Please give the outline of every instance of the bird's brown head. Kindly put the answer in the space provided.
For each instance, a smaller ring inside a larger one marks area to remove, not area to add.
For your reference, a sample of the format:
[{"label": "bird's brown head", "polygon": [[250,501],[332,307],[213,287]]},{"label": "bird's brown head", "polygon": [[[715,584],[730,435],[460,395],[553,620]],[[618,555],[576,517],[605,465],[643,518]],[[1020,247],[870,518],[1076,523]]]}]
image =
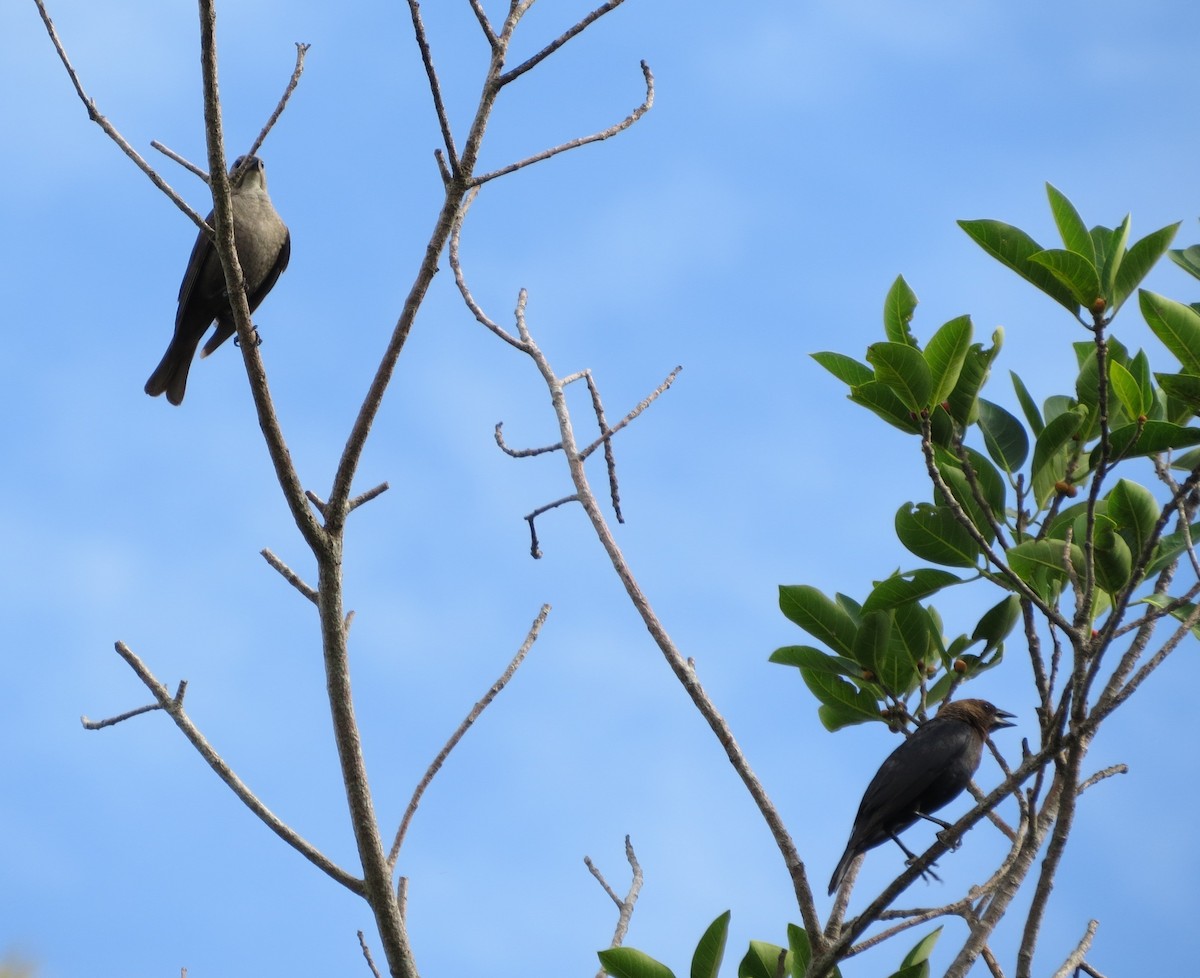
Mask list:
[{"label": "bird's brown head", "polygon": [[233,179],[233,185],[236,190],[266,190],[265,164],[258,156],[239,156],[235,161],[230,172]]},{"label": "bird's brown head", "polygon": [[996,730],[1014,726],[1009,720],[1015,715],[998,708],[989,702],[981,699],[964,699],[947,704],[937,713],[937,718],[956,719],[971,724],[985,736]]}]

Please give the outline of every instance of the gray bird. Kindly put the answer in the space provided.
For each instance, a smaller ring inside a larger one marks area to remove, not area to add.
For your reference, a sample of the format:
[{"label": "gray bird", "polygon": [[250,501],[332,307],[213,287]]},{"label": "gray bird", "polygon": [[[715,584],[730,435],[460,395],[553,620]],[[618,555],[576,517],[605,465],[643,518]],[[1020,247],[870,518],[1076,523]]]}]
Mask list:
[{"label": "gray bird", "polygon": [[[208,356],[236,331],[222,267],[216,249],[207,234],[199,232],[180,287],[174,335],[162,359],[146,383],[145,392],[153,397],[165,392],[171,405],[182,404],[189,370],[201,338],[215,319],[218,327],[201,352],[201,358]],[[263,160],[252,156],[231,189],[235,243],[246,286],[249,309],[252,314],[275,284],[290,259],[290,233],[275,210],[268,195]],[[246,157],[238,157],[231,172],[235,174]],[[213,213],[206,218],[212,227]]]}]

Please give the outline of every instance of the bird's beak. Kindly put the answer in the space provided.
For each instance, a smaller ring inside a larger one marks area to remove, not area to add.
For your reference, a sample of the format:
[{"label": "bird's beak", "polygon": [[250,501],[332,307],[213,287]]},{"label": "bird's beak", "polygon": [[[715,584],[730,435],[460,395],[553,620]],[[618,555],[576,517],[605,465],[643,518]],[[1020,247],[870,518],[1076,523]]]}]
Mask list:
[{"label": "bird's beak", "polygon": [[991,729],[996,730],[1004,728],[1014,727],[1016,725],[1011,722],[1005,722],[1009,719],[1015,719],[1016,715],[1002,710],[997,709],[995,712],[995,718],[991,724]]}]

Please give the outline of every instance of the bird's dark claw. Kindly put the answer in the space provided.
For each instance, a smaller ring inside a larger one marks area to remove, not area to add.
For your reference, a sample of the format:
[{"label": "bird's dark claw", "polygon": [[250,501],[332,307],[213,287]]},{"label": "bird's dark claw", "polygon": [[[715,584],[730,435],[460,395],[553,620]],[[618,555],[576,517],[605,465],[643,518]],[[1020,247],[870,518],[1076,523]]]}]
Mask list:
[{"label": "bird's dark claw", "polygon": [[[931,880],[941,883],[941,879],[932,868],[937,863],[932,863],[921,871],[921,876],[928,882]],[[910,858],[905,861],[907,865],[912,865],[915,860]]]},{"label": "bird's dark claw", "polygon": [[[261,346],[263,343],[261,336],[258,332],[256,327],[253,328],[254,346],[257,347]],[[240,349],[240,337],[236,333],[234,336],[234,345]]]}]

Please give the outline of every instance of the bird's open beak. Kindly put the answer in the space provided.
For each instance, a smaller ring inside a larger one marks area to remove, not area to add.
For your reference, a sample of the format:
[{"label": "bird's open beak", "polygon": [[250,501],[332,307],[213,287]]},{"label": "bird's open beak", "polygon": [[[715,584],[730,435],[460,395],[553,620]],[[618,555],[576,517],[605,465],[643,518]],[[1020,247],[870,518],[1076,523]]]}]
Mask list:
[{"label": "bird's open beak", "polygon": [[1015,719],[1016,715],[1002,710],[997,709],[995,713],[995,718],[991,724],[991,729],[996,730],[1004,728],[1014,727],[1016,725],[1011,722],[1005,722],[1009,719]]}]

